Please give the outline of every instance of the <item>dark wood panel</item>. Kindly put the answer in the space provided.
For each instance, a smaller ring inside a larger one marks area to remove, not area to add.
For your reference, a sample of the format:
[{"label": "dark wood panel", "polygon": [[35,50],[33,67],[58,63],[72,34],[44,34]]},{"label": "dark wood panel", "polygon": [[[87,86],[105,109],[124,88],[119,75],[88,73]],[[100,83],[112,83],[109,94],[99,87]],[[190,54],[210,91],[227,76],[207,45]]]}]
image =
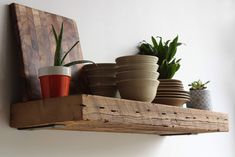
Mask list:
[{"label": "dark wood panel", "polygon": [[[54,57],[55,46],[55,42],[51,30],[51,25],[53,24],[58,32],[63,21],[64,25],[64,32],[63,45],[64,51],[68,50],[75,42],[79,40],[78,30],[75,22],[68,18],[61,16],[42,11],[18,4],[10,4],[11,17],[17,43],[18,51],[14,54],[18,56],[19,64],[19,68],[21,80],[20,85],[21,83],[21,100],[18,101],[26,101],[33,100],[41,98],[40,86],[39,81],[37,74],[40,67],[49,66],[53,65]],[[79,92],[79,82],[81,82],[79,79],[79,71],[83,65],[77,65],[72,67],[72,78],[70,92],[74,94]],[[80,59],[83,59],[80,43],[73,50],[70,54],[66,60],[67,62]]]}]

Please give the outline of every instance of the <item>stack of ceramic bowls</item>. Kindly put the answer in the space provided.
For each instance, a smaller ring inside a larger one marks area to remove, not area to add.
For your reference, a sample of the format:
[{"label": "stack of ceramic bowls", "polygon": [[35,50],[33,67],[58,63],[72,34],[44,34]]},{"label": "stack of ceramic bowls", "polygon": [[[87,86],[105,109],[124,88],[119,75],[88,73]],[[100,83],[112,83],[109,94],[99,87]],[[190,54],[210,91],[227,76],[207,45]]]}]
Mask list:
[{"label": "stack of ceramic bowls", "polygon": [[159,84],[158,78],[159,74],[157,71],[158,67],[157,63],[158,59],[157,57],[144,55],[135,55],[131,56],[126,56],[120,57],[116,59],[117,69],[117,85],[121,98],[140,101],[151,102],[155,98],[157,89]]},{"label": "stack of ceramic bowls", "polygon": [[168,105],[177,106],[181,106],[190,100],[190,97],[188,92],[184,90],[182,82],[180,80],[170,79],[159,79],[160,83],[159,87],[158,88],[156,97],[153,102],[156,103],[164,104]]},{"label": "stack of ceramic bowls", "polygon": [[100,63],[96,64],[93,64],[85,65],[83,68],[86,74],[87,78],[88,85],[90,90],[91,94],[104,96],[111,97],[116,97],[117,93],[116,78],[116,64],[114,63]]}]

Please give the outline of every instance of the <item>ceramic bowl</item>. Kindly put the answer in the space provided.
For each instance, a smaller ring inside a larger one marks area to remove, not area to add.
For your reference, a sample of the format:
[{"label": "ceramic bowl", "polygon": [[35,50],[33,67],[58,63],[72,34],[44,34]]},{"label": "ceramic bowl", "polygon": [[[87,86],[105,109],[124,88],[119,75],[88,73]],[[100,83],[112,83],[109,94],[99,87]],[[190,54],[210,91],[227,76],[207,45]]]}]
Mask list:
[{"label": "ceramic bowl", "polygon": [[102,69],[115,69],[116,68],[116,64],[114,63],[98,63],[96,64],[88,64],[83,66],[84,71],[85,70],[89,70]]},{"label": "ceramic bowl", "polygon": [[135,70],[131,71],[128,71],[117,73],[117,79],[118,81],[132,79],[144,79],[144,78],[157,80],[159,76],[159,73],[158,72],[154,72],[141,70]]},{"label": "ceramic bowl", "polygon": [[117,72],[131,71],[134,70],[141,70],[150,71],[157,72],[159,66],[157,65],[159,64],[148,64],[142,63],[144,64],[132,64],[120,66],[117,67]]},{"label": "ceramic bowl", "polygon": [[104,86],[96,85],[98,86],[94,86],[90,87],[90,90],[93,95],[97,95],[109,97],[117,97],[117,91],[118,93],[117,86],[113,85],[107,86],[108,85]]},{"label": "ceramic bowl", "polygon": [[140,101],[151,102],[154,100],[159,83],[159,81],[152,79],[131,79],[127,80],[119,81],[117,83],[118,89],[120,93],[121,98],[126,99],[135,100]]},{"label": "ceramic bowl", "polygon": [[158,60],[158,57],[147,55],[133,55],[129,56],[123,56],[116,59],[116,62],[118,66],[133,64],[147,63],[150,64],[157,64]]},{"label": "ceramic bowl", "polygon": [[88,80],[89,86],[104,85],[116,85],[116,77],[112,77],[98,76],[91,76],[87,78],[89,79]]},{"label": "ceramic bowl", "polygon": [[98,76],[96,77],[100,76],[113,77],[117,76],[116,75],[116,70],[114,69],[94,69],[90,70],[86,70],[86,72],[85,70],[87,77]]}]

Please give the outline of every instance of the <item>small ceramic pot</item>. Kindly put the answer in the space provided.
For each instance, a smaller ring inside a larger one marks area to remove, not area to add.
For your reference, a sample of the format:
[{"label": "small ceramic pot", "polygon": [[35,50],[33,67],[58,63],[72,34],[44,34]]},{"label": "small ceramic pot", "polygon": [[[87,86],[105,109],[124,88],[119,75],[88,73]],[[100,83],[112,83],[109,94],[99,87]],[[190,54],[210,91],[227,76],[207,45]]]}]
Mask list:
[{"label": "small ceramic pot", "polygon": [[40,81],[42,97],[45,98],[60,97],[69,95],[69,91],[71,75],[71,70],[69,67],[59,66],[51,66],[47,67],[44,67],[39,69],[38,74]]},{"label": "small ceramic pot", "polygon": [[190,100],[191,101],[187,102],[187,106],[188,108],[192,108],[205,110],[209,110],[213,109],[211,107],[210,92],[207,90],[190,90]]}]

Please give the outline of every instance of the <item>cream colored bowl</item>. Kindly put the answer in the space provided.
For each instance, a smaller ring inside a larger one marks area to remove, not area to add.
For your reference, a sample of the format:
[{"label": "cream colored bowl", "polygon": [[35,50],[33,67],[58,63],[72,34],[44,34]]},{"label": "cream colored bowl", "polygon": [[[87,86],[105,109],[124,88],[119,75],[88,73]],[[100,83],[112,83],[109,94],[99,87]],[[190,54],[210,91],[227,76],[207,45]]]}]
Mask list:
[{"label": "cream colored bowl", "polygon": [[159,81],[152,79],[131,79],[127,80],[119,81],[117,83],[117,86],[121,96],[121,98],[126,99],[141,101],[148,102],[152,102],[154,99],[156,95],[157,90],[159,83]]},{"label": "cream colored bowl", "polygon": [[132,55],[130,56],[123,56],[116,59],[116,62],[118,66],[124,65],[135,64],[147,63],[150,64],[157,64],[158,60],[158,57],[147,55]]},{"label": "cream colored bowl", "polygon": [[159,73],[157,72],[148,71],[140,70],[135,70],[133,71],[128,71],[117,73],[117,79],[118,81],[132,79],[150,79],[157,80],[159,76]]},{"label": "cream colored bowl", "polygon": [[131,71],[134,70],[143,70],[157,72],[159,66],[157,65],[159,64],[153,64],[144,63],[140,64],[129,64],[121,66],[118,66],[117,68],[117,72]]}]

